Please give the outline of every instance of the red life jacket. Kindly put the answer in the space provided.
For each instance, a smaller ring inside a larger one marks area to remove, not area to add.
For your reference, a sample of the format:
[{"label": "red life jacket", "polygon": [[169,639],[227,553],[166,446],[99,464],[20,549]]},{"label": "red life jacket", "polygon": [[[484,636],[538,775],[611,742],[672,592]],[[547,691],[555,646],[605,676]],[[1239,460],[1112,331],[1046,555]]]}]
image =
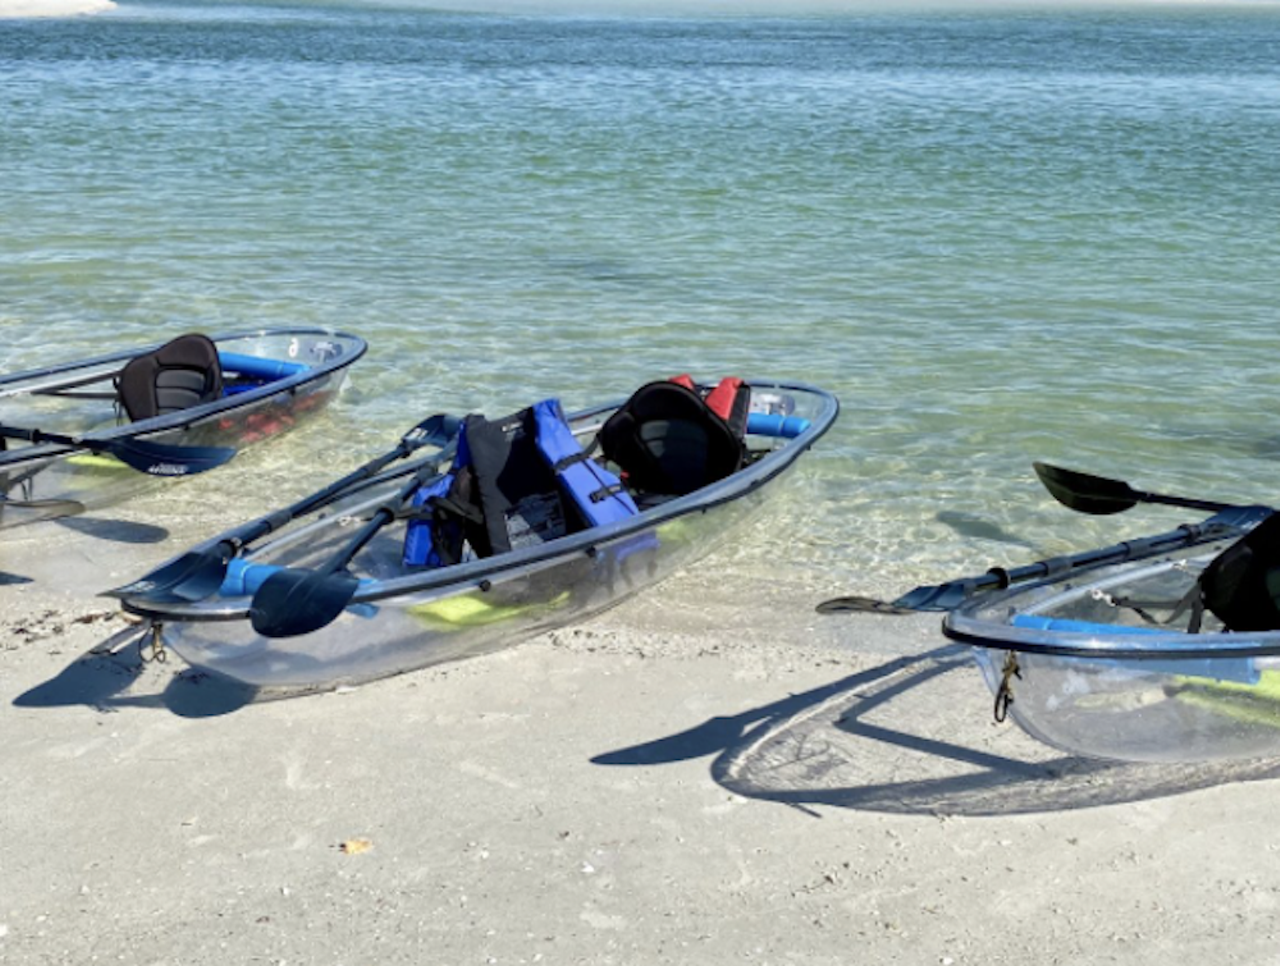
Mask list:
[{"label": "red life jacket", "polygon": [[689,374],[681,374],[669,380],[701,394],[704,402],[711,410],[725,420],[740,439],[745,435],[747,418],[750,402],[750,389],[740,377],[723,377],[716,386],[704,394],[700,392]]}]

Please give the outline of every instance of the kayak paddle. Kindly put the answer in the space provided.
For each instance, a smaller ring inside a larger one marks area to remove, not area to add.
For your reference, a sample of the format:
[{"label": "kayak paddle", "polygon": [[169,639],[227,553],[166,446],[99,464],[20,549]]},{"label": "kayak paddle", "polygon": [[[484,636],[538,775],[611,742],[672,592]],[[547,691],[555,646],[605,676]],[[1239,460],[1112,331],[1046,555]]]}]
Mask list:
[{"label": "kayak paddle", "polygon": [[340,615],[357,591],[360,581],[346,569],[351,560],[378,532],[396,518],[400,508],[422,484],[438,474],[440,460],[425,462],[392,499],[383,504],[353,538],[319,569],[285,568],[271,574],[254,593],[249,613],[252,626],[257,633],[274,638],[302,635],[326,626]]},{"label": "kayak paddle", "polygon": [[1071,555],[1046,559],[1012,569],[992,568],[984,574],[955,579],[939,585],[919,586],[889,602],[861,596],[838,597],[817,604],[816,611],[823,614],[855,613],[904,614],[919,612],[945,612],[954,609],[975,594],[983,591],[1004,589],[1012,584],[1031,580],[1053,578],[1072,572],[1086,570],[1161,553],[1181,547],[1210,541],[1251,527],[1272,510],[1265,507],[1231,507],[1202,524],[1185,524],[1172,531]]},{"label": "kayak paddle", "polygon": [[1231,509],[1233,505],[1184,497],[1165,495],[1135,490],[1125,482],[1092,475],[1035,461],[1033,466],[1037,475],[1053,497],[1067,507],[1082,513],[1097,515],[1109,515],[1125,511],[1140,503],[1160,504],[1216,513]]},{"label": "kayak paddle", "polygon": [[456,435],[461,422],[458,416],[435,414],[425,419],[405,434],[395,448],[375,458],[323,489],[287,507],[245,524],[226,534],[213,546],[191,550],[147,575],[126,585],[106,591],[102,594],[152,604],[192,602],[206,598],[217,592],[225,579],[229,563],[247,545],[299,517],[347,495],[356,485],[370,479],[384,467],[426,445],[446,446]]},{"label": "kayak paddle", "polygon": [[36,429],[0,426],[0,436],[27,440],[34,444],[49,443],[111,455],[137,471],[152,475],[169,477],[191,475],[204,472],[225,464],[236,455],[236,449],[228,447],[186,446],[159,443],[138,439],[93,439],[67,436]]}]

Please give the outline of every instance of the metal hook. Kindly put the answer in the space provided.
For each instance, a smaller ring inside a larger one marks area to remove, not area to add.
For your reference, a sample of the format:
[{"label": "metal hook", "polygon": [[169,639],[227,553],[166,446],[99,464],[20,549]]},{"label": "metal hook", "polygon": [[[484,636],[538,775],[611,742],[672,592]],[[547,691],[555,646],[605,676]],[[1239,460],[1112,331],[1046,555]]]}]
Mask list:
[{"label": "metal hook", "polygon": [[162,664],[167,662],[167,651],[163,639],[163,625],[159,621],[150,624],[147,630],[139,641],[139,656],[143,663],[157,663]]},{"label": "metal hook", "polygon": [[1015,652],[1010,651],[1007,654],[1002,672],[1002,678],[995,696],[993,711],[994,720],[998,723],[1002,723],[1006,720],[1009,708],[1014,701],[1011,682],[1012,678],[1022,679]]}]

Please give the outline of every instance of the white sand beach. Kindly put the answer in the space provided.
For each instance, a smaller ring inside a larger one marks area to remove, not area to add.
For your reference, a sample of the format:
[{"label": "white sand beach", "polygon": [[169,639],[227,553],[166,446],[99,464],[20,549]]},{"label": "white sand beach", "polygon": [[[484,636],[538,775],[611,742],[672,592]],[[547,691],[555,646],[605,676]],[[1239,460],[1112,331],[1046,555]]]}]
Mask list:
[{"label": "white sand beach", "polygon": [[941,639],[936,617],[817,617],[810,600],[751,586],[752,612],[719,602],[713,569],[679,576],[679,593],[642,596],[591,622],[485,657],[330,693],[266,701],[170,661],[142,663],[138,647],[94,657],[91,648],[122,641],[130,630],[110,604],[7,585],[0,638],[0,796],[0,962],[35,963],[802,964],[1250,963],[1275,964],[1280,877],[1273,820],[1276,762],[1191,767],[1119,766],[1066,757],[990,720],[990,698],[966,654]]}]

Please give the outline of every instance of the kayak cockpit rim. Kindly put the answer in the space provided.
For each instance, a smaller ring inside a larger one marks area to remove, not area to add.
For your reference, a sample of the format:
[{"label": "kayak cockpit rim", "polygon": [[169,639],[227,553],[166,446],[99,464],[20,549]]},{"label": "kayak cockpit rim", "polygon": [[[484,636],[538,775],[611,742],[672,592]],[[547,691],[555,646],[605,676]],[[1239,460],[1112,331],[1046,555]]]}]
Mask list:
[{"label": "kayak cockpit rim", "polygon": [[1095,632],[1051,631],[1054,640],[1045,640],[1046,632],[1002,626],[999,634],[967,625],[944,622],[943,632],[946,637],[960,643],[985,649],[1102,660],[1197,660],[1280,656],[1280,632],[1251,633],[1237,632],[1190,634],[1180,631],[1158,632],[1142,636],[1146,646],[1119,648],[1103,646],[1104,634]]},{"label": "kayak cockpit rim", "polygon": [[[654,505],[637,515],[602,526],[593,527],[540,544],[433,570],[416,570],[397,577],[362,584],[351,599],[350,605],[367,604],[396,597],[470,585],[483,592],[489,579],[526,568],[534,570],[553,561],[581,554],[589,556],[683,516],[704,512],[739,499],[785,472],[828,431],[840,412],[837,397],[807,383],[744,380],[753,390],[802,393],[821,402],[816,412],[806,415],[809,423],[799,434],[727,477],[691,493]],[[222,622],[248,619],[250,595],[180,604],[146,605],[121,600],[124,611],[156,621]],[[570,425],[616,410],[626,399],[619,400],[568,414]],[[386,497],[380,495],[344,511],[351,515],[380,506]],[[221,534],[200,543],[196,549],[212,549],[225,540]],[[398,469],[405,475],[437,456],[432,455]],[[335,517],[326,517],[307,526],[332,523]],[[245,555],[250,560],[274,541]],[[280,535],[285,541],[305,528]]]},{"label": "kayak cockpit rim", "polygon": [[[0,398],[14,394],[25,394],[32,391],[17,384],[45,376],[54,376],[72,371],[121,364],[117,370],[134,358],[163,347],[165,340],[92,357],[72,360],[63,363],[0,375]],[[362,356],[367,347],[365,340],[361,337],[323,326],[292,326],[286,327],[237,330],[208,336],[215,344],[255,339],[300,336],[320,336],[340,339],[351,344],[355,360]],[[109,378],[112,373],[105,373],[94,380]],[[331,370],[335,366],[318,367]],[[53,386],[60,386],[66,383],[58,382]],[[348,358],[346,351],[340,358]]]},{"label": "kayak cockpit rim", "polygon": [[[978,648],[1061,657],[1074,657],[1098,660],[1181,660],[1280,656],[1280,631],[1251,632],[1229,631],[1192,634],[1180,629],[1152,625],[1139,636],[1119,630],[1112,636],[1103,628],[1084,630],[1021,627],[979,614],[998,614],[1002,609],[1011,617],[1015,608],[1002,602],[1027,595],[1056,583],[1053,577],[972,601],[943,616],[942,633],[949,639]],[[1035,616],[1095,590],[1102,591],[1151,576],[1169,569],[1168,559],[1138,567],[1133,560],[1103,579],[1079,579],[1066,585],[1060,592],[1046,596],[1016,613]]]}]

